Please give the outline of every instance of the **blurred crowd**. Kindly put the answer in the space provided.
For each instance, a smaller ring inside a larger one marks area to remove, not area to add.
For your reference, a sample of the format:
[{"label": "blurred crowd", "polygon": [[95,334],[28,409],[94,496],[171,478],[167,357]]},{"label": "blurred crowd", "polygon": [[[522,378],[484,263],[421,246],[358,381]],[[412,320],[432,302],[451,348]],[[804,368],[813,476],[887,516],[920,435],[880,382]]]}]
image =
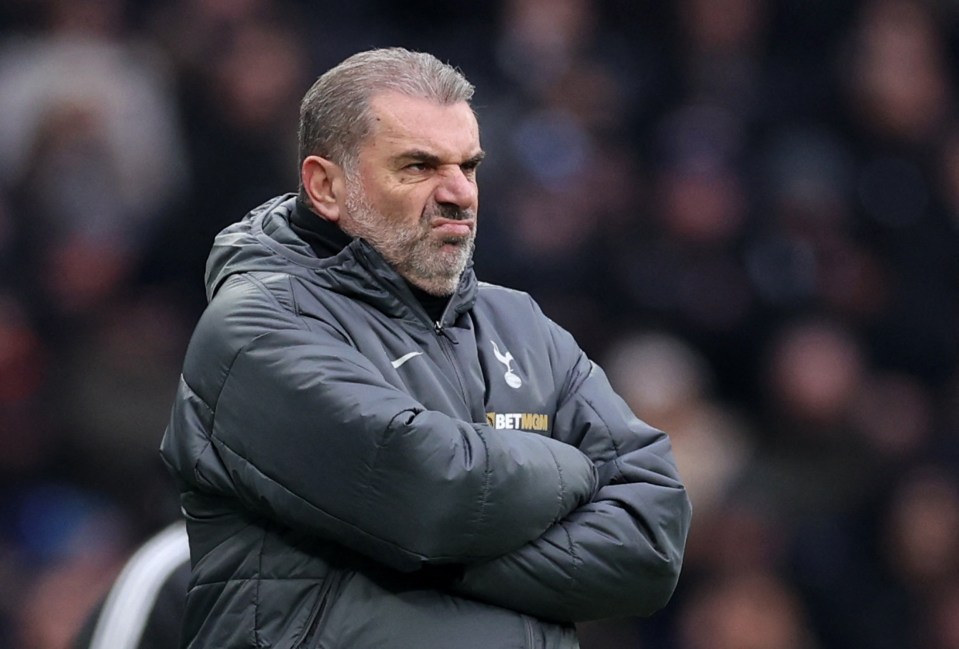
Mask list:
[{"label": "blurred crowd", "polygon": [[959,649],[959,4],[946,0],[496,0],[490,2],[355,0],[4,0],[0,19],[0,648],[63,649],[133,547],[178,515],[177,497],[157,452],[190,331],[204,305],[203,264],[213,235],[262,201],[297,187],[296,126],[299,99],[318,74],[357,50],[394,44],[431,52],[461,68],[474,83],[486,160],[479,174],[483,200],[475,262],[480,278],[530,291],[551,317],[572,331],[642,418],[670,432],[695,509],[684,575],[671,606],[652,618],[583,624],[583,649]]}]

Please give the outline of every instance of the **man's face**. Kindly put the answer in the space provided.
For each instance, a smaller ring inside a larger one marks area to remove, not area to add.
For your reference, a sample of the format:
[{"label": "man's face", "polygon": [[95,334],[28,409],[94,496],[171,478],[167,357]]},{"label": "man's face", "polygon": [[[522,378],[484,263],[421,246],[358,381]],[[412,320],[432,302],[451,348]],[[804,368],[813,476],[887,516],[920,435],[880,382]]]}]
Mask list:
[{"label": "man's face", "polygon": [[434,295],[452,295],[471,255],[475,236],[478,201],[476,170],[482,157],[477,120],[468,104],[439,105],[431,101],[390,92],[374,96],[370,106],[375,119],[373,131],[360,147],[356,171],[348,176],[343,229],[352,235],[364,238],[409,282]]}]

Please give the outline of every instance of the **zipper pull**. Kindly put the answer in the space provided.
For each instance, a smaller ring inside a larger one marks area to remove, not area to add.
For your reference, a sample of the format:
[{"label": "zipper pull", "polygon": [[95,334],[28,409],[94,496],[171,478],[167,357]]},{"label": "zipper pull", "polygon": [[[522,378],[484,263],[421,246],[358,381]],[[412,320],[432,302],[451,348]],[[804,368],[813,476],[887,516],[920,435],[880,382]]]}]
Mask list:
[{"label": "zipper pull", "polygon": [[434,332],[439,336],[446,338],[451,344],[458,345],[458,341],[453,338],[446,330],[440,321],[434,321],[433,326]]}]

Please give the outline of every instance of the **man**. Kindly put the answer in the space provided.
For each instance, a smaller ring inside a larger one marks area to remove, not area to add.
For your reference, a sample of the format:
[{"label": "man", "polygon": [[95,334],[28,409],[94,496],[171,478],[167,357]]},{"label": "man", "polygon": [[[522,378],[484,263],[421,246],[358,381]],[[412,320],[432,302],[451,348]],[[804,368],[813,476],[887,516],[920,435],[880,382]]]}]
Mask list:
[{"label": "man", "polygon": [[280,196],[219,234],[207,265],[208,306],[192,337],[162,452],[178,481],[188,528],[193,568],[184,627],[184,647],[449,648],[576,647],[575,621],[651,613],[667,603],[678,576],[691,511],[665,435],[639,422],[566,332],[547,318],[526,294],[478,282],[469,264],[477,225],[477,169],[483,157],[477,123],[469,103],[474,89],[458,72],[427,54],[389,48],[356,54],[320,77],[303,99],[300,124],[301,182],[299,196]]}]

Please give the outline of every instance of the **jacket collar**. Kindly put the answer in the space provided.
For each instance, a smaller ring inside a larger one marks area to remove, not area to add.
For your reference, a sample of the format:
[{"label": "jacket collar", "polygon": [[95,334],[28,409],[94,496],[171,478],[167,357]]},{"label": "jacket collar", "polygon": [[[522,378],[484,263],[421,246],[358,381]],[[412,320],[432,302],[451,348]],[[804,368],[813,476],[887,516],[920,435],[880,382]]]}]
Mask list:
[{"label": "jacket collar", "polygon": [[[298,223],[293,223],[297,200],[294,195],[288,194],[271,200],[251,212],[240,221],[228,227],[217,236],[207,264],[207,291],[210,299],[229,276],[243,272],[281,272],[299,277],[308,282],[366,303],[390,316],[430,327],[434,324],[402,278],[371,245],[361,239],[338,239],[345,244],[337,253],[322,257],[298,231]],[[472,307],[476,300],[477,282],[471,260],[462,276],[457,290],[451,298],[439,324],[443,326],[453,326],[461,315]],[[327,230],[323,236],[327,244],[332,244],[331,254],[337,246],[337,234]],[[323,229],[325,221],[317,225]]]},{"label": "jacket collar", "polygon": [[319,258],[323,258],[336,255],[352,241],[352,237],[341,230],[339,226],[319,216],[297,197],[289,216],[289,224],[296,234],[311,247]]},{"label": "jacket collar", "polygon": [[357,239],[349,247],[355,247],[355,254],[361,269],[360,274],[352,274],[352,280],[359,290],[357,295],[358,299],[365,299],[359,293],[365,294],[366,298],[372,297],[370,290],[375,283],[382,291],[372,300],[366,299],[380,310],[395,316],[402,316],[405,307],[414,313],[416,318],[432,326],[454,326],[460,315],[471,309],[476,300],[477,283],[471,260],[460,279],[456,292],[451,296],[448,304],[439,321],[435,323],[430,319],[422,305],[414,295],[406,281],[383,258],[380,253],[365,241]]}]

